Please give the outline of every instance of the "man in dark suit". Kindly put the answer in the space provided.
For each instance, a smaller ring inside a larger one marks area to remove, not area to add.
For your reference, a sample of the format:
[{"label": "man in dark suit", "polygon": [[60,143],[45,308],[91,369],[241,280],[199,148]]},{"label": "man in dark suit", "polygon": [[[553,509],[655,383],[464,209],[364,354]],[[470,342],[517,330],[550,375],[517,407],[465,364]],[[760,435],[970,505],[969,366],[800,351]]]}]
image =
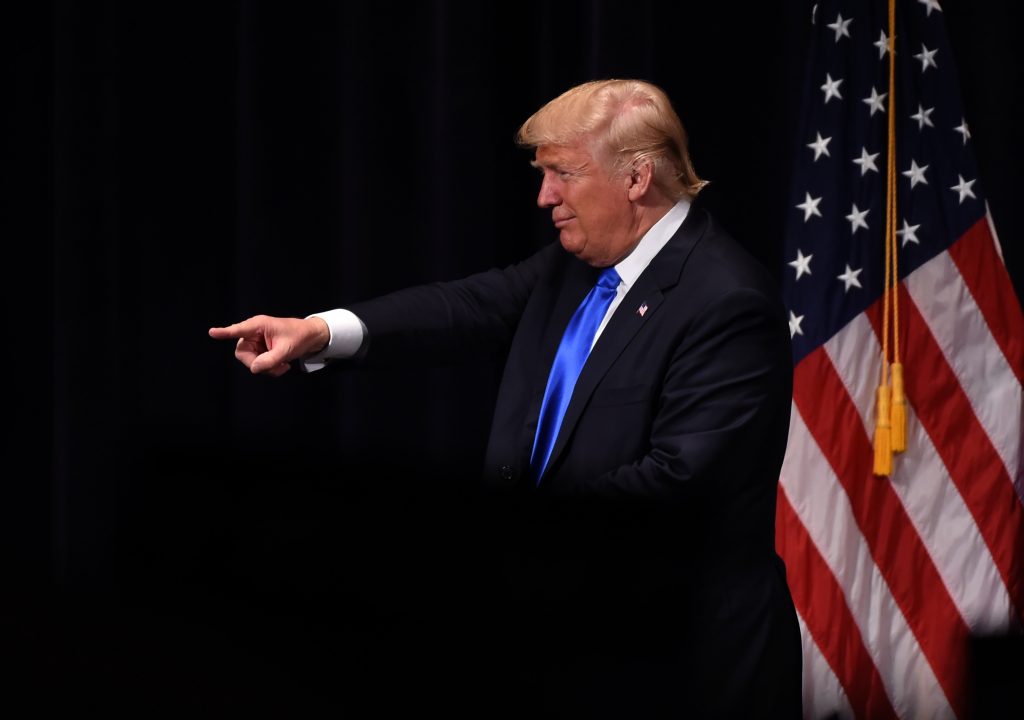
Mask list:
[{"label": "man in dark suit", "polygon": [[735,243],[695,201],[702,184],[690,164],[683,128],[663,91],[645,82],[612,80],[579,85],[542,107],[520,128],[519,143],[535,149],[534,165],[543,175],[537,204],[550,210],[561,240],[517,265],[452,282],[423,286],[303,319],[260,316],[210,332],[213,337],[237,339],[236,356],[254,373],[282,374],[298,359],[310,370],[341,358],[430,360],[433,356],[500,348],[507,356],[486,454],[485,485],[497,495],[530,508],[507,538],[510,603],[527,617],[510,636],[528,637],[517,653],[541,664],[539,701],[550,707],[602,714],[688,713],[696,717],[795,717],[800,715],[800,640],[782,563],[774,552],[774,517],[777,482],[787,438],[791,385],[789,334],[783,309],[768,274]]}]

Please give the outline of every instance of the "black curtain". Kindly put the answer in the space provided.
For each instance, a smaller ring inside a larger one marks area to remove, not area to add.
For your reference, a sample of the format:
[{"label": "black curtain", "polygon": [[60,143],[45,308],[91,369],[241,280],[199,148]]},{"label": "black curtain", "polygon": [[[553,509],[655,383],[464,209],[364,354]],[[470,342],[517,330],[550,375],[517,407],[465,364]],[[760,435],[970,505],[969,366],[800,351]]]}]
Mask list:
[{"label": "black curtain", "polygon": [[[183,708],[350,703],[415,674],[484,602],[466,578],[487,570],[486,537],[493,532],[472,499],[501,361],[393,372],[290,373],[278,380],[251,377],[205,329],[259,313],[300,316],[419,282],[448,279],[517,260],[554,238],[547,215],[534,206],[538,178],[513,140],[518,124],[543,103],[577,82],[604,77],[642,77],[665,87],[684,122],[712,212],[779,277],[811,3],[573,2],[470,3],[435,0],[421,3],[211,3],[61,2],[13,4],[0,13],[3,85],[2,232],[4,253],[6,464],[0,497],[5,583],[1,651],[23,695],[108,708],[146,707],[154,697]],[[943,2],[984,185],[1018,295],[1024,287],[1024,231],[1012,208],[1024,165],[1019,129],[1024,82],[1009,2]],[[362,659],[362,672],[339,669],[352,656]]]}]

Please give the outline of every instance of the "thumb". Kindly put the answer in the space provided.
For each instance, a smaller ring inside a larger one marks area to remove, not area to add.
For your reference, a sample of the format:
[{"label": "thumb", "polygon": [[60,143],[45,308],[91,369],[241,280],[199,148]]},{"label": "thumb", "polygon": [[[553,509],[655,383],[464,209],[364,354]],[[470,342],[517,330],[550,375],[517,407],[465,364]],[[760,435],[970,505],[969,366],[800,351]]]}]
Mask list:
[{"label": "thumb", "polygon": [[255,374],[260,374],[278,370],[280,365],[288,366],[289,359],[286,345],[281,345],[273,348],[259,355],[252,363],[250,367],[250,371]]}]

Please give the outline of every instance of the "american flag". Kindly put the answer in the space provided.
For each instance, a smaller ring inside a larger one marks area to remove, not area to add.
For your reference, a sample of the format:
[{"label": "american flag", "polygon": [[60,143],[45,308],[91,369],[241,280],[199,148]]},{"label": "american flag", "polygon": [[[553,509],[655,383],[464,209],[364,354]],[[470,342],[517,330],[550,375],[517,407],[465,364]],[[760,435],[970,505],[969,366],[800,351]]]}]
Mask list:
[{"label": "american flag", "polygon": [[893,456],[892,473],[878,477],[873,471],[876,390],[881,378],[889,105],[889,21],[887,0],[831,1],[815,5],[797,160],[787,228],[784,288],[794,346],[795,384],[789,445],[780,480],[776,544],[786,564],[803,634],[805,715],[871,718],[965,717],[970,714],[968,651],[971,635],[1007,632],[1024,620],[1024,487],[1022,465],[1022,378],[1024,374],[1024,322],[982,194],[941,7],[936,0],[897,0],[895,11],[895,136],[896,222],[899,271],[898,318],[889,321],[898,334],[907,394],[907,450]]}]

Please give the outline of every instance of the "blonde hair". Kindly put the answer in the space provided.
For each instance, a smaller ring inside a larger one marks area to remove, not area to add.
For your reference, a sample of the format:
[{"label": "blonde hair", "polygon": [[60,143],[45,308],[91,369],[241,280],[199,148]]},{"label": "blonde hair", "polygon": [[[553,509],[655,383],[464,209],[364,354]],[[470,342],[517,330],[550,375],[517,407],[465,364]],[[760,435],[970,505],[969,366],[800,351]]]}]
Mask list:
[{"label": "blonde hair", "polygon": [[695,196],[707,182],[697,177],[688,153],[686,133],[666,94],[659,88],[648,82],[637,80],[608,79],[585,83],[572,88],[546,104],[525,121],[517,133],[517,143],[525,148],[545,145],[566,146],[585,141],[595,156],[607,160],[612,175],[624,172],[646,162],[652,163],[654,180],[660,189],[674,199]]}]

